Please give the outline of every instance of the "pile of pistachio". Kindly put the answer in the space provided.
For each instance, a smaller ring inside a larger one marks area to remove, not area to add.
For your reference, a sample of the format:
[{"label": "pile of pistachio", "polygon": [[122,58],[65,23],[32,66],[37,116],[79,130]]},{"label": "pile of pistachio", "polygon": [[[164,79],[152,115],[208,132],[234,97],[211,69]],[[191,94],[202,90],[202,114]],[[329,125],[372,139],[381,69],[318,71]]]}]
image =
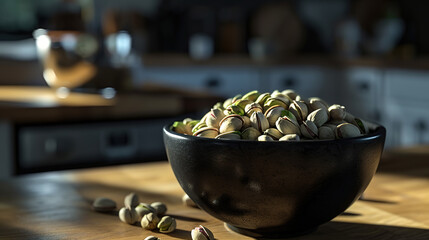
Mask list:
[{"label": "pile of pistachio", "polygon": [[256,90],[243,95],[239,95],[214,105],[212,109],[200,120],[186,119],[182,121],[178,121],[173,124],[172,129],[178,133],[202,137],[220,139],[237,139],[267,141],[289,141],[323,139],[327,140],[356,137],[368,133],[368,122],[355,117],[347,111],[344,106],[336,104],[330,106],[322,99],[315,97],[304,99],[293,90],[288,89],[283,91],[276,90],[271,93],[260,93]]}]

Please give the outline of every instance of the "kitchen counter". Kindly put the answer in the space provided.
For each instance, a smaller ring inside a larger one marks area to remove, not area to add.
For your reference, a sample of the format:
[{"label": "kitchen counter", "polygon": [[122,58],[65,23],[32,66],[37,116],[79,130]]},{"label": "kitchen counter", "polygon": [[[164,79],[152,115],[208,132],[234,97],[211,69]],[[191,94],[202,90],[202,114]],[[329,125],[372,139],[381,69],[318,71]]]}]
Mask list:
[{"label": "kitchen counter", "polygon": [[[199,224],[206,226],[214,232],[216,239],[252,239],[227,230],[222,222],[213,218],[201,210],[182,205],[181,198],[183,193],[167,162],[159,162],[78,170],[32,174],[0,182],[0,239],[143,239],[151,234],[164,240],[173,239],[191,239],[189,231]],[[362,199],[357,201],[341,215],[329,222],[319,227],[317,231],[308,235],[289,239],[329,240],[334,239],[360,240],[365,239],[410,239],[417,240],[429,239],[429,164],[427,147],[423,147],[415,154],[405,151],[385,151],[380,167]],[[142,202],[163,201],[168,207],[167,214],[177,218],[177,229],[173,233],[165,234],[144,230],[140,227],[122,223],[115,213],[109,214],[96,212],[91,209],[91,204],[96,197],[103,196],[116,200],[118,207],[123,207],[123,199],[129,192],[137,192]]]}]

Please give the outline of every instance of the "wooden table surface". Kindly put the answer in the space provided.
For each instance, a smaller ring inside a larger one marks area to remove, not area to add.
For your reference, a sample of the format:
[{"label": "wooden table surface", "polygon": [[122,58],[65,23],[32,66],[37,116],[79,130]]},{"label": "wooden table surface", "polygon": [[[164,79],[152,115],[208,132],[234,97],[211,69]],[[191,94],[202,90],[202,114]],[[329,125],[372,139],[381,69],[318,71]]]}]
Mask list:
[{"label": "wooden table surface", "polygon": [[[0,239],[143,239],[151,234],[162,239],[191,239],[189,230],[201,224],[212,230],[217,240],[230,239],[253,239],[226,230],[222,222],[213,218],[201,210],[182,205],[181,199],[183,192],[175,179],[167,162],[141,164],[68,171],[33,174],[1,182],[0,189]],[[381,166],[364,195],[363,200],[358,200],[343,214],[329,222],[320,226],[316,232],[303,236],[289,239],[308,239],[312,240],[335,239],[359,240],[364,239],[407,239],[417,240],[429,239],[429,159],[427,154],[399,154],[394,152],[384,154]],[[124,195],[135,191],[143,202],[163,201],[168,207],[167,214],[177,218],[177,229],[173,233],[165,234],[144,230],[138,226],[128,225],[120,221],[115,213],[108,214],[96,212],[91,209],[91,203],[96,197],[103,196],[113,199],[122,207]]]}]

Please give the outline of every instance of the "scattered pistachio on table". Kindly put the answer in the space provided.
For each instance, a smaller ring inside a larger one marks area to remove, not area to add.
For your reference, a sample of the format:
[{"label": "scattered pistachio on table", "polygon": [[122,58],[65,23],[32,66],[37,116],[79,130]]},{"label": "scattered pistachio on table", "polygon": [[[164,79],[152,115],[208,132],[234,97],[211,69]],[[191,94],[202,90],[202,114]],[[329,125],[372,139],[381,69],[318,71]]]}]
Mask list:
[{"label": "scattered pistachio on table", "polygon": [[141,227],[147,230],[154,230],[157,226],[160,220],[156,214],[156,213],[151,212],[143,216],[142,220],[141,221]]},{"label": "scattered pistachio on table", "polygon": [[157,227],[161,233],[169,233],[175,230],[176,228],[176,220],[172,217],[168,216],[164,216],[159,222],[157,226]]},{"label": "scattered pistachio on table", "polygon": [[135,208],[139,203],[139,199],[137,194],[133,192],[129,194],[125,197],[124,202],[125,207],[130,208]]},{"label": "scattered pistachio on table", "polygon": [[157,211],[156,209],[149,204],[145,203],[140,203],[135,209],[136,213],[137,213],[140,220],[147,214],[152,213],[156,213]]},{"label": "scattered pistachio on table", "polygon": [[[282,91],[276,90],[271,93],[260,93],[256,90],[250,92],[243,95],[239,94],[222,102],[217,103],[201,120],[189,119],[173,123],[171,129],[177,133],[209,138],[224,139],[238,139],[258,141],[275,141],[328,140],[355,137],[366,134],[375,129],[377,126],[347,112],[345,107],[339,104],[330,105],[321,98],[313,97],[306,99],[290,88]],[[354,126],[343,125],[346,123]]]},{"label": "scattered pistachio on table", "polygon": [[214,240],[214,236],[212,232],[207,228],[203,227],[205,226],[199,225],[201,226],[195,227],[192,231],[191,229],[191,234],[192,240]]},{"label": "scattered pistachio on table", "polygon": [[119,213],[119,217],[122,222],[133,225],[134,224],[137,222],[138,222],[138,216],[136,212],[132,207],[131,209],[129,208],[124,207],[120,209]]},{"label": "scattered pistachio on table", "polygon": [[182,198],[182,203],[183,201],[184,205],[191,207],[198,208],[198,207],[190,197],[186,194],[184,194]]},{"label": "scattered pistachio on table", "polygon": [[95,199],[93,203],[93,208],[95,211],[102,212],[108,212],[112,211],[116,209],[116,202],[108,198],[104,197],[99,197]]},{"label": "scattered pistachio on table", "polygon": [[161,202],[154,202],[150,204],[150,208],[151,206],[155,211],[158,216],[163,215],[167,212],[167,208],[166,204],[165,204]]},{"label": "scattered pistachio on table", "polygon": [[149,236],[144,239],[145,240],[162,240],[160,238],[153,236]]}]

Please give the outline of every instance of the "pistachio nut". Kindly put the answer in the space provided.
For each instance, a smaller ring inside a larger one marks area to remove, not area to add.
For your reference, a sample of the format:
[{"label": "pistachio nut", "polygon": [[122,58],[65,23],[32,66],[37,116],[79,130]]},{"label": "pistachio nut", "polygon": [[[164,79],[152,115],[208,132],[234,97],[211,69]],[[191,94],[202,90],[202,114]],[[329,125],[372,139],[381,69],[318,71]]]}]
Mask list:
[{"label": "pistachio nut", "polygon": [[219,128],[219,123],[225,116],[225,115],[222,110],[218,109],[211,109],[210,112],[211,113],[207,116],[206,121],[205,120],[207,126],[210,127]]},{"label": "pistachio nut", "polygon": [[271,136],[265,135],[261,135],[256,139],[259,141],[274,141],[274,140]]},{"label": "pistachio nut", "polygon": [[151,212],[151,213],[144,215],[141,221],[141,227],[148,230],[154,230],[157,226],[160,221],[160,220],[156,214]]},{"label": "pistachio nut", "polygon": [[347,123],[346,121],[342,120],[332,120],[332,119],[325,124],[328,124],[337,126],[343,123]]},{"label": "pistachio nut", "polygon": [[195,227],[192,231],[191,229],[191,234],[192,240],[213,240],[215,239],[213,234],[209,229],[204,227],[201,225],[197,227]]},{"label": "pistachio nut", "polygon": [[275,126],[275,123],[279,117],[284,116],[285,113],[282,111],[285,111],[285,108],[281,107],[283,106],[276,105],[274,106],[273,106],[268,109],[267,110],[264,115],[265,115],[268,121],[270,126],[273,127]]},{"label": "pistachio nut", "polygon": [[237,106],[244,110],[246,106],[247,105],[253,103],[253,101],[246,99],[241,99],[232,104],[235,106]]},{"label": "pistachio nut", "polygon": [[240,131],[244,124],[244,120],[243,117],[237,114],[231,114],[233,115],[229,115],[223,118],[219,124],[220,126],[219,131],[220,133],[224,133],[234,131]]},{"label": "pistachio nut", "polygon": [[308,99],[309,106],[312,112],[313,111],[314,111],[321,108],[326,109],[324,110],[328,111],[329,105],[323,100],[317,97],[313,97]]},{"label": "pistachio nut", "polygon": [[137,194],[133,192],[131,193],[130,193],[125,197],[124,202],[125,207],[130,208],[134,208],[139,205],[139,198]]},{"label": "pistachio nut", "polygon": [[245,113],[247,116],[251,116],[255,111],[262,112],[263,110],[263,108],[257,103],[253,103],[255,102],[251,103],[245,106]]},{"label": "pistachio nut", "polygon": [[277,97],[271,97],[267,99],[263,106],[265,111],[266,111],[271,107],[277,105],[278,105],[286,109],[288,108],[290,101],[289,103],[289,99],[279,96],[275,96]]},{"label": "pistachio nut", "polygon": [[250,127],[251,125],[250,117],[246,116],[242,116],[242,117],[244,121],[244,125],[243,123],[242,129],[244,129]]},{"label": "pistachio nut", "polygon": [[242,98],[242,95],[240,94],[235,95],[232,99],[232,104],[234,104],[234,103]]},{"label": "pistachio nut", "polygon": [[120,209],[119,213],[119,217],[122,222],[129,224],[135,224],[138,220],[138,216],[135,210],[128,208],[124,207]]},{"label": "pistachio nut", "polygon": [[280,141],[299,141],[300,139],[299,135],[295,134],[289,134],[285,135],[278,140]]},{"label": "pistachio nut", "polygon": [[155,213],[158,211],[155,208],[150,205],[146,203],[140,203],[136,208],[135,206],[135,210],[138,216],[138,219],[142,220],[143,216],[149,213]]},{"label": "pistachio nut", "polygon": [[249,92],[242,97],[243,100],[249,100],[253,102],[261,95],[257,90],[256,90]]},{"label": "pistachio nut", "polygon": [[195,136],[195,132],[196,132],[202,128],[207,127],[206,123],[204,122],[206,121],[202,121],[202,120],[196,124],[195,125],[192,129],[193,136],[194,134]]},{"label": "pistachio nut", "polygon": [[182,203],[183,201],[184,205],[191,207],[198,208],[198,207],[190,197],[186,194],[184,194],[182,198]]},{"label": "pistachio nut", "polygon": [[283,90],[282,93],[282,94],[286,95],[290,100],[291,98],[291,101],[295,100],[298,95],[294,90],[290,89],[285,89],[287,90]]},{"label": "pistachio nut", "polygon": [[283,134],[285,135],[290,134],[294,134],[301,135],[301,133],[299,125],[294,116],[289,112],[291,114],[284,115],[286,116],[281,117],[277,120],[275,124],[277,129]]},{"label": "pistachio nut", "polygon": [[241,139],[241,133],[238,131],[231,131],[233,132],[228,132],[220,134],[215,137],[215,139],[222,139],[237,140]]},{"label": "pistachio nut", "polygon": [[153,236],[149,236],[144,239],[145,240],[161,240],[157,237]]},{"label": "pistachio nut", "polygon": [[318,130],[318,135],[320,140],[321,139],[330,140],[335,139],[335,130],[334,130],[336,127],[335,125],[333,130],[332,128],[326,125],[322,125]]},{"label": "pistachio nut", "polygon": [[305,120],[300,126],[300,129],[303,136],[309,139],[314,139],[318,137],[318,129],[315,123],[309,120]]},{"label": "pistachio nut", "polygon": [[182,122],[185,124],[187,124],[193,121],[196,121],[191,118],[185,118]]},{"label": "pistachio nut", "polygon": [[257,139],[261,134],[256,128],[252,127],[247,127],[242,133],[242,139],[251,140],[257,140]]},{"label": "pistachio nut", "polygon": [[161,202],[154,202],[149,205],[155,210],[156,214],[160,215],[164,215],[167,211],[167,207],[166,204],[165,204]]},{"label": "pistachio nut", "polygon": [[336,137],[340,139],[345,138],[349,138],[356,137],[361,135],[359,128],[354,125],[350,123],[345,123],[338,125],[336,129]]},{"label": "pistachio nut", "polygon": [[335,105],[331,105],[328,109],[331,119],[336,120],[343,120],[345,118],[346,114],[345,107],[337,104],[333,104]]},{"label": "pistachio nut", "polygon": [[270,93],[264,93],[260,95],[259,96],[255,101],[255,103],[259,104],[260,106],[264,106],[264,104],[269,97],[270,97]]},{"label": "pistachio nut", "polygon": [[327,110],[323,108],[320,108],[312,112],[307,116],[307,120],[309,120],[315,123],[317,127],[319,127],[326,123],[329,119],[328,111]]},{"label": "pistachio nut", "polygon": [[245,114],[244,110],[245,109],[237,105],[231,105],[229,106],[228,106],[224,112],[225,115],[229,115],[236,114],[243,116]]},{"label": "pistachio nut", "polygon": [[251,116],[250,118],[251,122],[251,126],[255,128],[259,131],[262,132],[269,128],[269,123],[267,119],[263,113],[261,112],[254,112]]},{"label": "pistachio nut", "polygon": [[223,103],[221,102],[217,102],[213,107],[213,109],[216,109],[225,110],[224,106],[223,108]]},{"label": "pistachio nut", "polygon": [[193,131],[189,131],[189,126],[188,126],[182,122],[180,121],[175,121],[172,126],[171,129],[177,133],[182,134],[188,134],[188,136],[190,132],[192,132]]},{"label": "pistachio nut", "polygon": [[159,222],[157,226],[157,227],[161,233],[169,233],[175,230],[176,228],[176,220],[173,218],[169,216],[164,216]]},{"label": "pistachio nut", "polygon": [[108,212],[112,211],[116,209],[116,202],[108,198],[104,197],[99,197],[95,199],[93,203],[93,208],[95,211],[102,212]]},{"label": "pistachio nut", "polygon": [[193,134],[194,136],[210,138],[214,138],[218,135],[219,131],[217,128],[205,127],[204,127],[200,129]]},{"label": "pistachio nut", "polygon": [[278,129],[274,128],[270,128],[266,129],[263,133],[265,135],[270,136],[272,139],[277,140],[284,136],[283,135]]},{"label": "pistachio nut", "polygon": [[364,120],[358,118],[354,118],[352,122],[349,123],[351,123],[358,127],[361,133],[361,134],[365,134],[369,132],[368,125]]},{"label": "pistachio nut", "polygon": [[289,107],[289,111],[293,113],[299,123],[303,121],[307,118],[308,112],[308,108],[304,101],[298,101],[294,100],[290,105]]},{"label": "pistachio nut", "polygon": [[225,100],[222,106],[223,108],[224,109],[225,109],[232,104],[232,98],[229,98]]}]

